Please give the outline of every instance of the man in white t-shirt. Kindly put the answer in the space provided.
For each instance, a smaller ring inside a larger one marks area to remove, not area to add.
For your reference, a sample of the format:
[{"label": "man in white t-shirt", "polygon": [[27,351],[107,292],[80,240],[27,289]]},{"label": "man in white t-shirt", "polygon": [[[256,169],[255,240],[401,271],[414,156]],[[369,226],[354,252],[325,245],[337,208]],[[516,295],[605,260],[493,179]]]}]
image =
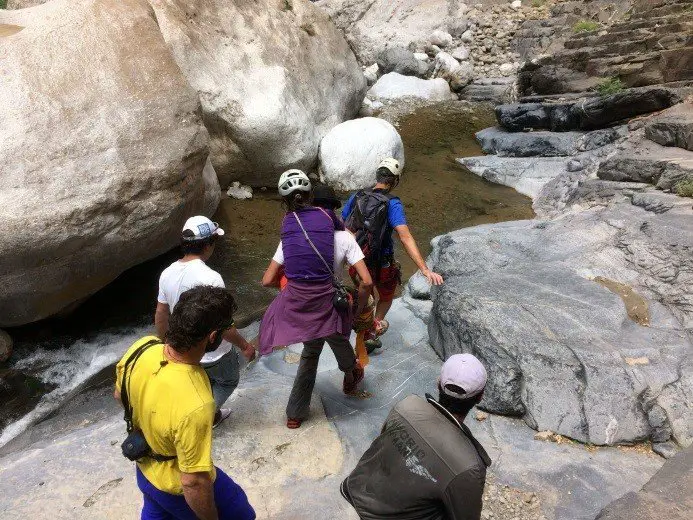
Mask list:
[{"label": "man in white t-shirt", "polygon": [[[212,255],[217,237],[223,235],[224,231],[215,223],[203,216],[194,216],[187,220],[182,230],[181,247],[184,256],[164,270],[160,276],[157,308],[155,314],[155,327],[160,338],[164,340],[168,325],[169,317],[183,292],[200,285],[207,285],[224,288],[225,284],[220,274],[209,267],[205,263]],[[230,410],[221,407],[233,392],[238,384],[240,371],[238,353],[232,346],[236,345],[249,361],[255,357],[255,348],[242,337],[234,325],[223,333],[224,341],[217,350],[205,354],[201,362],[209,377],[217,409],[215,420],[215,426],[229,416]]]}]

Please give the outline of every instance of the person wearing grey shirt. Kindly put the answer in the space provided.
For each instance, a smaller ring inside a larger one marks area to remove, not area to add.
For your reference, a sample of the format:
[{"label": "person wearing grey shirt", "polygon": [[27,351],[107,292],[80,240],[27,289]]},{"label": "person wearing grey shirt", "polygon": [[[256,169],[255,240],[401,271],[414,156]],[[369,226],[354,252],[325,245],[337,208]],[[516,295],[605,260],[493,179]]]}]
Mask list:
[{"label": "person wearing grey shirt", "polygon": [[355,509],[362,520],[380,520],[396,518],[400,520],[479,520],[482,508],[482,498],[487,468],[491,462],[488,454],[463,423],[468,412],[481,400],[487,379],[486,370],[477,358],[470,354],[455,354],[444,363],[438,384],[439,400],[427,395],[425,399],[415,395],[408,396],[391,410],[380,434],[361,458],[356,467],[341,485],[342,495]]}]

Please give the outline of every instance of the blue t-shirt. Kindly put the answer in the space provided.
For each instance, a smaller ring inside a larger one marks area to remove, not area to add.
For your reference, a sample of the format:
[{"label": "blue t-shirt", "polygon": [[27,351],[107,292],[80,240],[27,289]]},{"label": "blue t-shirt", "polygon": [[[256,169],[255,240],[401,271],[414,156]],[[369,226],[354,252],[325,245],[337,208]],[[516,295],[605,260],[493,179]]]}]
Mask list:
[{"label": "blue t-shirt", "polygon": [[[403,205],[399,198],[391,198],[388,204],[388,223],[383,241],[382,254],[384,259],[394,254],[394,244],[392,236],[395,227],[407,224]],[[352,194],[342,209],[342,217],[345,222],[352,212],[354,208],[355,196],[357,194]]]}]

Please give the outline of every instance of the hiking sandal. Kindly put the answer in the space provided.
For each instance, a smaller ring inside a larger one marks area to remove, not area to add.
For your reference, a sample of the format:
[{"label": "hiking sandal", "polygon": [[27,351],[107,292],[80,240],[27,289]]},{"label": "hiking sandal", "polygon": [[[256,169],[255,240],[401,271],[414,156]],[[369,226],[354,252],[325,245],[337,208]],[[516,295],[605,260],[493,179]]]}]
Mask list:
[{"label": "hiking sandal", "polygon": [[298,419],[288,418],[287,421],[287,428],[292,429],[299,429],[303,421],[302,419]]},{"label": "hiking sandal", "polygon": [[364,369],[361,365],[358,359],[352,371],[353,381],[349,383],[346,379],[347,374],[345,373],[344,377],[343,386],[343,392],[348,395],[353,393],[356,389],[359,383],[364,379],[365,373]]}]

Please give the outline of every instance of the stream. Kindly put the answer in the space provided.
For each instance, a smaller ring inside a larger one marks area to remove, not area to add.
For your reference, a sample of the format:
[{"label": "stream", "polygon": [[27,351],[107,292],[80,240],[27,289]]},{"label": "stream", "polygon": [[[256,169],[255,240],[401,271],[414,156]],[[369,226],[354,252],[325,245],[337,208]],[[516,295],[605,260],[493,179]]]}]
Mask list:
[{"label": "stream", "polygon": [[[178,257],[175,250],[129,270],[89,299],[68,317],[56,318],[7,330],[15,342],[14,354],[8,363],[0,366],[0,447],[56,410],[76,394],[92,384],[95,376],[114,363],[136,339],[153,331],[153,314],[156,303],[158,276],[163,269]],[[532,218],[531,200],[509,188],[489,183],[469,172],[454,159],[483,153],[473,137],[475,132],[493,124],[493,113],[489,106],[454,101],[417,108],[413,113],[387,118],[395,122],[404,142],[406,163],[402,182],[395,192],[403,200],[408,222],[424,256],[430,252],[430,240],[434,237],[459,228],[494,222]],[[221,273],[239,304],[238,323],[248,323],[258,318],[275,294],[274,290],[261,287],[259,281],[277,246],[282,212],[277,192],[256,190],[253,200],[239,201],[223,197],[215,218],[226,231],[208,265]],[[399,252],[405,280],[415,272],[415,265]]]}]

